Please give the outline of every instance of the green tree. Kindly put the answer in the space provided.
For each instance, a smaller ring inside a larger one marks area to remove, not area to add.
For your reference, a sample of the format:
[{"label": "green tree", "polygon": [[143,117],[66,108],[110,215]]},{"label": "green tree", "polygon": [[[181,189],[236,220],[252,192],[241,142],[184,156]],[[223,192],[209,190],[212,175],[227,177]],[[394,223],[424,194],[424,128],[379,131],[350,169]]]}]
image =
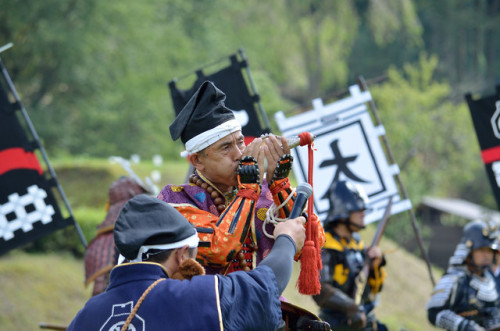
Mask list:
[{"label": "green tree", "polygon": [[[424,196],[458,198],[495,208],[480,156],[478,144],[466,102],[453,102],[450,98],[450,85],[446,82],[436,79],[438,60],[437,56],[427,56],[424,52],[417,63],[405,65],[403,69],[390,68],[387,73],[388,80],[382,84],[369,87],[385,129],[388,141],[396,162],[400,167],[400,176],[415,209]],[[397,214],[387,229],[387,234],[399,242],[410,240],[415,237],[407,214]],[[426,236],[428,229],[421,228],[422,236]]]},{"label": "green tree", "polygon": [[448,80],[453,89],[452,95],[455,100],[461,100],[466,92],[486,91],[490,94],[494,85],[500,78],[500,65],[497,60],[500,53],[500,43],[498,37],[500,30],[499,20],[500,16],[500,1],[448,0],[438,1],[424,0],[417,2],[418,13],[424,27],[424,38],[428,52],[439,56],[440,63],[436,71],[437,76]]},{"label": "green tree", "polygon": [[359,0],[354,2],[360,19],[360,25],[348,61],[349,73],[348,80],[355,81],[359,75],[374,79],[382,77],[390,66],[401,67],[406,63],[417,61],[419,52],[424,51],[423,27],[417,14],[417,2],[413,1],[388,0],[384,1],[368,0]]},{"label": "green tree", "polygon": [[[407,62],[413,62],[424,47],[432,47],[441,59],[435,70],[435,76],[447,83],[446,71],[452,62],[434,47],[444,44],[446,30],[459,36],[455,27],[466,21],[472,30],[473,23],[465,14],[465,9],[446,0],[439,3],[391,0],[359,0],[348,2],[283,0],[250,4],[241,0],[186,1],[178,0],[141,2],[126,0],[118,2],[34,0],[16,1],[0,0],[0,43],[14,42],[14,47],[1,55],[16,85],[46,148],[52,153],[85,154],[99,156],[161,153],[169,157],[177,157],[181,145],[170,141],[168,126],[174,115],[166,82],[200,68],[243,47],[248,58],[264,107],[272,121],[274,111],[283,110],[342,89],[361,74],[368,78],[384,73],[390,64],[400,69]],[[483,18],[475,36],[481,40],[482,49],[473,58],[483,65],[476,73],[493,73],[493,61],[489,60],[497,48],[492,39],[486,37],[498,28],[492,23],[498,10],[493,3],[471,5],[471,1],[459,0],[473,10],[475,18]],[[439,15],[457,17],[456,21],[444,20]],[[446,92],[456,96],[460,90],[453,88]],[[454,87],[457,81],[453,80],[448,83]],[[470,81],[460,80],[471,87]],[[435,36],[428,31],[439,31]]]},{"label": "green tree", "polygon": [[428,56],[423,53],[417,63],[405,65],[402,71],[392,68],[388,72],[389,81],[371,89],[396,159],[401,168],[401,176],[413,201],[420,201],[423,195],[456,197],[461,199],[467,192],[462,190],[477,178],[478,171],[482,169],[478,146],[468,109],[465,102],[454,103],[449,100],[450,86],[445,82],[435,80],[435,72],[438,65],[437,56]]}]

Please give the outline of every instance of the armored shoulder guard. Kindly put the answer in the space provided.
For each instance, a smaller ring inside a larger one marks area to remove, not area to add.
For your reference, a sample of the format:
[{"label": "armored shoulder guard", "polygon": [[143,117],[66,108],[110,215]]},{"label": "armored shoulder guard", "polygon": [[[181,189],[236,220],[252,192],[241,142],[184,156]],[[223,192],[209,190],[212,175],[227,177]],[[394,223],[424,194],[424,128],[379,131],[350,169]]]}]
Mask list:
[{"label": "armored shoulder guard", "polygon": [[426,309],[444,307],[449,300],[453,299],[452,295],[456,290],[460,276],[459,274],[454,273],[450,273],[444,275],[439,281],[433,290],[432,295],[426,306]]}]

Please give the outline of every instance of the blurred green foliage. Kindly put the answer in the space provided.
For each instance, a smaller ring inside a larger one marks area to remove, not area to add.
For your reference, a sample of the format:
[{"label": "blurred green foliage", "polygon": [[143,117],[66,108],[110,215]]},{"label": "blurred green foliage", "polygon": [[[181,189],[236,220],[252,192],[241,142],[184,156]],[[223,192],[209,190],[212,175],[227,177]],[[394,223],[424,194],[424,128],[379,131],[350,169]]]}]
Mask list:
[{"label": "blurred green foliage", "polygon": [[[361,7],[349,2],[298,1],[286,0],[249,4],[243,1],[218,0],[214,1],[183,1],[179,0],[138,2],[129,0],[116,2],[88,1],[2,1],[0,16],[0,45],[12,41],[15,47],[1,54],[47,150],[54,154],[87,155],[105,157],[112,155],[128,156],[139,151],[146,157],[158,153],[174,158],[181,147],[169,139],[168,126],[174,115],[166,83],[173,78],[182,76],[235,52],[241,47],[245,49],[265,109],[269,114],[345,87],[351,70],[347,64],[362,16]],[[413,35],[418,38],[419,31],[413,30],[402,33]],[[397,21],[405,18],[393,15]],[[394,10],[401,7],[396,2]]]},{"label": "blurred green foliage", "polygon": [[[194,79],[193,71],[244,48],[257,89],[275,133],[274,112],[284,110],[287,116],[306,109],[313,98],[330,98],[356,81],[358,75],[380,79],[382,83],[369,86],[378,109],[403,180],[415,206],[424,195],[459,197],[493,208],[495,204],[480,160],[478,145],[463,97],[464,92],[492,93],[495,79],[499,80],[500,64],[495,60],[500,52],[498,17],[500,13],[499,1],[447,0],[440,1],[358,0],[353,1],[287,0],[250,3],[240,0],[185,1],[181,0],[115,1],[0,0],[0,46],[12,41],[14,47],[2,53],[1,57],[13,80],[24,104],[51,159],[70,160],[57,171],[76,214],[92,228],[103,213],[108,188],[117,173],[90,165],[89,158],[106,158],[112,155],[127,157],[134,153],[148,158],[157,153],[178,164],[181,143],[171,141],[168,127],[175,116],[166,82],[181,76],[179,84],[188,87]],[[82,189],[79,179],[84,179],[88,187]],[[178,183],[184,178],[183,174],[173,178]]]}]

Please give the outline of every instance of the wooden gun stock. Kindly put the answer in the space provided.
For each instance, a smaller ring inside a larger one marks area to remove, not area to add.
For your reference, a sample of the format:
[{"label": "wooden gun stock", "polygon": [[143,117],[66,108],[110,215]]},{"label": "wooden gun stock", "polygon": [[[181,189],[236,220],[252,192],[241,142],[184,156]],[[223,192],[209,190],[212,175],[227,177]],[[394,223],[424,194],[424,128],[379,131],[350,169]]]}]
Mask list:
[{"label": "wooden gun stock", "polygon": [[[358,306],[361,302],[362,295],[365,289],[369,274],[370,260],[366,255],[363,267],[358,275],[355,280],[355,289],[353,295],[353,299]],[[385,230],[386,225],[391,214],[392,202],[393,197],[391,196],[389,200],[382,219],[379,224],[377,228],[376,232],[372,240],[370,247],[378,246],[379,243]]]},{"label": "wooden gun stock", "polygon": [[41,329],[58,330],[66,330],[67,328],[67,326],[51,324],[46,323],[42,322],[39,323],[39,328]]}]

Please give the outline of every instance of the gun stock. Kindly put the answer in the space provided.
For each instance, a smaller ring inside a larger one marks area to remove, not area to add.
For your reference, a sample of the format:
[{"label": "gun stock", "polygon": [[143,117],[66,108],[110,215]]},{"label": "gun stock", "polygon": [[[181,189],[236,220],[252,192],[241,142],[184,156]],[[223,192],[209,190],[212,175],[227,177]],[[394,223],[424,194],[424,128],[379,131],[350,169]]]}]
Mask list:
[{"label": "gun stock", "polygon": [[42,322],[39,323],[39,328],[41,329],[58,330],[66,330],[67,328],[67,326],[51,324]]},{"label": "gun stock", "polygon": [[[363,267],[358,275],[355,280],[355,289],[353,295],[353,299],[358,306],[361,302],[362,295],[365,289],[369,274],[370,260],[366,255]],[[391,214],[392,203],[393,197],[391,196],[386,207],[383,217],[378,226],[375,234],[372,240],[370,247],[378,246],[379,243],[385,230],[386,225]]]}]

